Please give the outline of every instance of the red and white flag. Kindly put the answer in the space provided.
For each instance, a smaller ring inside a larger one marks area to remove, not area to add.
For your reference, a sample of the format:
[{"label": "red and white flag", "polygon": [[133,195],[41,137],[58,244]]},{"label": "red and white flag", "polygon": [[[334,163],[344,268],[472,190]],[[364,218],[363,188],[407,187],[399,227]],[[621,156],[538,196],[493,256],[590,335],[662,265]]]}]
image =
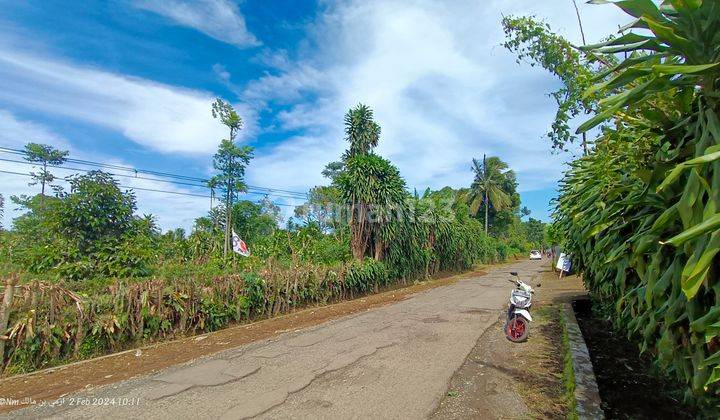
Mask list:
[{"label": "red and white flag", "polygon": [[232,233],[232,247],[233,251],[241,255],[246,257],[250,256],[250,251],[246,243],[241,239],[239,237],[233,230]]}]

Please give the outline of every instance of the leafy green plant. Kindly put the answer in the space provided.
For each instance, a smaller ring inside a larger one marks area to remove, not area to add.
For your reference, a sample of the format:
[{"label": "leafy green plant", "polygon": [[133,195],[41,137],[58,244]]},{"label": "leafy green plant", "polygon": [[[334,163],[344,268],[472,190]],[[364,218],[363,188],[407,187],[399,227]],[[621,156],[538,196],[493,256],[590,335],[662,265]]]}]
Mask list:
[{"label": "leafy green plant", "polygon": [[614,3],[635,19],[623,29],[631,31],[603,43],[586,47],[595,56],[628,52],[627,59],[595,75],[596,85],[586,91],[585,95],[601,95],[596,115],[580,126],[579,131],[584,132],[611,119],[613,124],[604,128],[593,153],[572,163],[563,180],[557,212],[557,226],[588,286],[605,301],[613,304],[616,324],[641,340],[641,350],[655,354],[658,365],[687,385],[687,396],[701,401],[720,394],[720,292],[718,252],[720,248],[720,109],[718,91],[720,80],[720,4],[716,1],[664,1],[658,6],[650,0],[627,0]]}]

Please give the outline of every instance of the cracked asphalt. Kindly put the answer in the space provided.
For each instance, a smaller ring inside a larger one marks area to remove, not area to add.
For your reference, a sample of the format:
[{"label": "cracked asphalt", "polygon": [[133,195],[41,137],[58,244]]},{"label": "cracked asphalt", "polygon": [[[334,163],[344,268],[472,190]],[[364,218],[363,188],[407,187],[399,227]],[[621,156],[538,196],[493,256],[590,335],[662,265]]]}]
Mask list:
[{"label": "cracked asphalt", "polygon": [[[403,301],[337,319],[312,327],[285,333],[167,369],[159,373],[101,387],[66,397],[62,405],[28,408],[8,413],[10,417],[100,418],[218,418],[222,419],[263,418],[417,418],[431,415],[446,392],[450,380],[483,333],[495,323],[505,307],[511,285],[507,282],[509,271],[519,271],[522,279],[534,277],[541,268],[541,262],[523,261],[491,269],[486,275],[465,279],[453,284],[418,293]],[[136,399],[137,405],[120,405],[123,398]]]}]

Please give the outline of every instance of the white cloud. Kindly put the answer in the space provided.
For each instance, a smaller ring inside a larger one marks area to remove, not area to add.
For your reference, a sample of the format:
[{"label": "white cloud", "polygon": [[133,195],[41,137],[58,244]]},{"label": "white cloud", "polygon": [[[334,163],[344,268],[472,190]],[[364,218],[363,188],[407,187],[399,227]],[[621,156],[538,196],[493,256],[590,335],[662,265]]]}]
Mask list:
[{"label": "white cloud", "polygon": [[139,0],[133,3],[136,7],[156,13],[172,20],[180,25],[192,28],[220,41],[240,47],[251,47],[261,45],[253,34],[248,31],[244,18],[235,4],[228,0]]},{"label": "white cloud", "polygon": [[[210,93],[157,83],[153,81],[70,64],[46,58],[21,54],[3,48],[0,44],[0,101],[35,112],[44,112],[99,125],[118,131],[132,141],[160,152],[197,153],[206,154],[214,151],[220,139],[228,135],[220,123],[211,116],[210,107],[214,97]],[[252,136],[257,127],[255,112],[245,104],[235,104],[246,125],[238,140]]]},{"label": "white cloud", "polygon": [[[183,187],[161,181],[136,178],[129,176],[115,176],[122,186],[156,190],[168,191],[172,193],[163,193],[135,189],[139,215],[149,213],[155,215],[160,226],[164,230],[182,227],[189,230],[196,218],[205,214],[209,208],[209,198],[181,195],[186,193],[204,195],[208,190]],[[19,149],[29,141],[47,144],[71,152],[69,157],[128,167],[132,165],[119,159],[95,153],[90,154],[72,147],[68,141],[48,128],[38,123],[18,118],[10,112],[0,109],[0,146]],[[39,186],[28,186],[32,179],[25,175],[37,168],[24,163],[0,161],[0,193],[5,197],[5,210],[2,222],[3,227],[10,227],[13,219],[22,213],[10,200],[11,195],[34,194],[39,193]],[[51,170],[56,177],[63,178],[78,173],[75,169],[55,168]],[[22,160],[21,156],[1,153],[2,159]],[[97,169],[73,163],[65,165],[71,168],[88,169]],[[58,179],[55,183],[67,188],[67,182]],[[113,172],[121,175],[128,173],[120,171]]]},{"label": "white cloud", "polygon": [[44,126],[31,121],[19,119],[14,115],[6,110],[0,109],[0,146],[12,148],[21,148],[26,144],[30,142],[49,144],[57,148],[68,149],[68,141],[63,137],[53,132]]},{"label": "white cloud", "polygon": [[[514,56],[500,47],[503,37],[499,22],[503,14],[538,14],[571,39],[579,41],[575,12],[570,1],[439,1],[348,0],[322,4],[325,9],[310,28],[298,60],[283,51],[262,50],[256,59],[275,70],[247,84],[237,108],[247,124],[240,137],[253,136],[258,130],[258,110],[284,106],[274,122],[283,128],[300,132],[270,148],[259,149],[248,170],[248,183],[297,190],[325,182],[319,173],[327,162],[338,159],[344,147],[342,125],[344,111],[361,101],[371,106],[383,130],[379,152],[397,164],[411,187],[467,186],[471,181],[470,160],[483,154],[502,156],[518,172],[522,191],[553,187],[566,157],[550,154],[548,141],[542,139],[553,117],[556,105],[545,95],[557,87],[555,80],[540,69],[516,65]],[[216,150],[217,140],[227,133],[208,112],[214,95],[17,52],[0,43],[0,103],[28,111],[52,114],[102,126],[119,132],[136,143],[158,151],[208,155]],[[140,211],[156,213],[163,227],[188,226],[193,218],[204,213],[209,205],[207,199],[138,192]],[[197,21],[217,28],[234,19],[217,19],[202,14],[224,3],[241,19],[243,33],[248,33],[236,8],[226,2],[194,9],[186,2],[164,1],[145,7],[191,27]],[[60,144],[66,140],[36,123],[20,120],[7,113],[0,113],[0,141],[24,139]],[[580,3],[589,42],[605,36],[626,20],[611,6],[588,6]],[[0,177],[3,194],[28,192],[27,179]],[[218,64],[213,70],[230,86],[230,70]],[[92,160],[108,159],[93,155]]]},{"label": "white cloud", "polygon": [[[273,104],[293,103],[289,110],[278,113],[278,121],[285,129],[305,129],[305,135],[292,137],[252,163],[248,173],[253,181],[296,188],[322,182],[318,174],[326,163],[337,159],[345,146],[342,141],[342,117],[348,108],[361,101],[373,108],[383,131],[378,151],[397,164],[411,187],[467,186],[471,181],[470,160],[484,154],[501,156],[518,172],[521,190],[527,191],[554,187],[567,156],[552,155],[548,141],[541,139],[551,123],[556,106],[546,95],[557,87],[557,82],[543,70],[515,64],[515,56],[502,48],[501,16],[511,14],[536,14],[572,40],[580,40],[574,9],[571,2],[433,1],[348,0],[326,4],[326,11],[312,27],[307,41],[318,49],[291,64],[284,59],[277,74],[267,75],[248,84],[243,98]],[[612,6],[581,6],[589,42],[605,36],[626,20]]]},{"label": "white cloud", "polygon": [[213,71],[223,83],[230,83],[231,75],[227,70],[226,67],[221,64],[217,63],[215,63],[212,67]]}]

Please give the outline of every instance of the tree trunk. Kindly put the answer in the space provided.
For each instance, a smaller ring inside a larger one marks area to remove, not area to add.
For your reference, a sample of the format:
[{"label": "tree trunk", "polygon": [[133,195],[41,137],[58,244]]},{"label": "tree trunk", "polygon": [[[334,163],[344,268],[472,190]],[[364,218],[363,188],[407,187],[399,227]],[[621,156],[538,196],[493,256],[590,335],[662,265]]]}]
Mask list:
[{"label": "tree trunk", "polygon": [[383,244],[382,239],[378,236],[380,235],[376,235],[375,240],[374,259],[379,262],[382,258],[383,254]]},{"label": "tree trunk", "polygon": [[351,230],[351,236],[350,240],[351,246],[351,251],[354,259],[362,259],[364,255],[364,250],[362,236],[362,227],[359,221],[360,217],[356,212],[357,206],[353,204],[350,210],[350,220],[349,222]]},{"label": "tree trunk", "polygon": [[45,186],[47,170],[47,163],[43,163],[43,167],[41,183],[41,206],[44,210],[45,190]]},{"label": "tree trunk", "polygon": [[[12,275],[7,281],[3,301],[0,307],[0,332],[4,337],[7,325],[9,319],[12,305],[15,288],[15,284],[17,283],[17,279]],[[0,370],[2,369],[4,361],[5,338],[0,338]]]},{"label": "tree trunk", "polygon": [[488,233],[488,224],[489,210],[488,195],[486,190],[485,195],[485,230],[486,236]]},{"label": "tree trunk", "polygon": [[223,256],[226,258],[230,247],[231,217],[231,198],[232,196],[231,185],[229,181],[227,186],[226,201],[226,209],[225,226],[224,249]]}]

